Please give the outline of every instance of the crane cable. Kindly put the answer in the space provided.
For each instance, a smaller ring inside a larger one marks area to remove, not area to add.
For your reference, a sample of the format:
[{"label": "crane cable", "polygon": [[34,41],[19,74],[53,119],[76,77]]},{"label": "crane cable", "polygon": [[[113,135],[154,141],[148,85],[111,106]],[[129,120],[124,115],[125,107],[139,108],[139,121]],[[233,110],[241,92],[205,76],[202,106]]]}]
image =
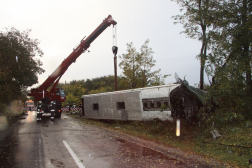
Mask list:
[{"label": "crane cable", "polygon": [[113,52],[115,57],[116,57],[118,49],[117,44],[117,37],[116,32],[117,34],[116,30],[116,26],[117,25],[113,26],[112,31],[113,37],[112,41],[113,39],[113,43],[112,52]]},{"label": "crane cable", "polygon": [[117,30],[116,29],[117,25],[113,25],[112,30],[112,36],[113,46],[117,46]]}]

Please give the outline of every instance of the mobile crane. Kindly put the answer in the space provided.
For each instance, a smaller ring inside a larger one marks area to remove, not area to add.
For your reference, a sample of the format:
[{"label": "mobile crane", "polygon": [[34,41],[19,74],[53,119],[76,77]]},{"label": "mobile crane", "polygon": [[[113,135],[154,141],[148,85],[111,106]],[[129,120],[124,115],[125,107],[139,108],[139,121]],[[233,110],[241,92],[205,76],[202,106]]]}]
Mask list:
[{"label": "mobile crane", "polygon": [[[111,15],[110,15],[85,39],[86,36],[82,39],[80,43],[73,51],[59,66],[44,82],[44,83],[37,88],[32,88],[30,93],[28,93],[28,96],[32,96],[34,97],[34,101],[39,101],[42,103],[38,103],[37,110],[37,121],[41,120],[43,112],[44,113],[51,113],[51,119],[58,118],[62,117],[61,116],[61,110],[62,102],[65,102],[66,98],[65,94],[63,89],[59,88],[56,88],[57,85],[59,81],[62,76],[66,71],[71,64],[76,61],[77,58],[89,48],[91,43],[108,27],[112,24],[113,26],[117,24],[117,22],[113,19]],[[52,88],[48,92],[47,89],[53,84]]]}]

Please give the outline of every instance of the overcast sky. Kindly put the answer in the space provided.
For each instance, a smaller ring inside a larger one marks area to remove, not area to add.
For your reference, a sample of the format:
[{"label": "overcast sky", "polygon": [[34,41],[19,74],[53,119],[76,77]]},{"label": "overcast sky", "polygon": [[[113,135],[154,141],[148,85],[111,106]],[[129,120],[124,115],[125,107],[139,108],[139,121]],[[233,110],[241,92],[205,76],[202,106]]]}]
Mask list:
[{"label": "overcast sky", "polygon": [[[199,54],[201,46],[200,41],[192,39],[186,38],[185,34],[179,34],[183,29],[181,24],[174,25],[172,16],[180,13],[180,7],[176,2],[169,0],[70,0],[41,0],[1,0],[0,11],[0,15],[1,25],[0,30],[3,31],[5,27],[10,27],[12,26],[21,31],[28,29],[33,29],[29,37],[40,40],[39,47],[43,50],[44,55],[41,59],[43,63],[42,67],[46,72],[38,76],[39,84],[42,84],[46,79],[73,50],[73,48],[79,44],[81,39],[85,36],[89,36],[102,22],[110,14],[117,23],[117,36],[118,56],[126,53],[126,43],[132,42],[138,51],[147,38],[150,40],[149,46],[154,50],[154,57],[157,61],[154,70],[160,68],[162,74],[172,74],[165,81],[166,84],[175,82],[174,76],[175,72],[182,78],[186,77],[190,85],[194,85],[195,83],[199,83],[199,77],[200,63],[195,57]],[[114,75],[112,45],[113,47],[112,32],[112,26],[110,26],[92,43],[89,49],[91,51],[83,54],[68,69],[61,79],[60,82],[100,77],[106,75]],[[118,75],[122,74],[121,70],[118,66]],[[118,58],[118,65],[122,61]],[[205,82],[207,80],[205,75]]]}]

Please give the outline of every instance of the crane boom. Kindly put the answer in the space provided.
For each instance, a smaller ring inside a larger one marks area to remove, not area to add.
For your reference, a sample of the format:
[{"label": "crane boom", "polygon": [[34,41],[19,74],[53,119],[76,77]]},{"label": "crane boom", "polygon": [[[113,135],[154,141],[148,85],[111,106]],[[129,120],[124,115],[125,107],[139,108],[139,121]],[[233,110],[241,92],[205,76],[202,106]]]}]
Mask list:
[{"label": "crane boom", "polygon": [[[40,101],[42,99],[40,98],[48,97],[52,102],[55,98],[51,95],[55,93],[55,88],[61,77],[66,71],[71,64],[76,61],[77,58],[90,47],[90,45],[104,30],[112,24],[112,25],[116,25],[117,23],[112,17],[110,14],[85,40],[85,36],[81,41],[81,42],[65,60],[59,65],[56,69],[44,82],[41,86],[35,89],[31,89],[31,93],[27,94],[30,96],[34,96],[34,100],[36,101]],[[49,92],[45,91],[54,83],[53,87],[52,88]],[[62,101],[66,101],[64,100],[59,100]]]}]

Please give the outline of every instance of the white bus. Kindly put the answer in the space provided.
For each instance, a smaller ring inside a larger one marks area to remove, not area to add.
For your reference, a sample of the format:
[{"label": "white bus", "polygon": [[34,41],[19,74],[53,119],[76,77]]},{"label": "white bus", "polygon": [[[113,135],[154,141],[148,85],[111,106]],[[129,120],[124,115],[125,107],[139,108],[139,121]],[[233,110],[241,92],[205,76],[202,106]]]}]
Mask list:
[{"label": "white bus", "polygon": [[157,86],[126,90],[103,93],[86,95],[82,95],[82,110],[81,115],[85,118],[97,119],[118,120],[151,120],[157,118],[161,120],[172,120],[172,116],[177,116],[192,120],[196,119],[196,116],[202,106],[202,101],[201,97],[204,93],[200,90],[193,87],[189,85],[187,81],[181,81],[174,84],[172,84]]}]

